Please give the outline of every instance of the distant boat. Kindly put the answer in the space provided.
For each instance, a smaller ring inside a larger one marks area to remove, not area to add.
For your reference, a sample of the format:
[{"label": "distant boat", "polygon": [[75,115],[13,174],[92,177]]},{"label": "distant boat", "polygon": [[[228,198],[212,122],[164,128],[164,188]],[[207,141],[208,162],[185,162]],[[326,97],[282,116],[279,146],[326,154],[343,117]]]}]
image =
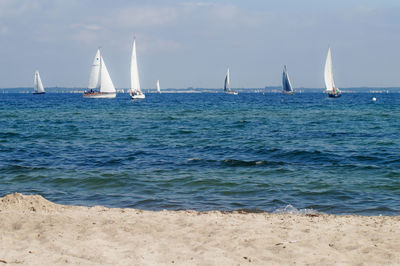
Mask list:
[{"label": "distant boat", "polygon": [[286,66],[284,66],[283,72],[282,83],[283,93],[290,95],[292,95],[294,92],[292,86],[287,70]]},{"label": "distant boat", "polygon": [[89,79],[88,90],[84,92],[83,97],[88,98],[116,98],[116,90],[114,86],[108,71],[104,60],[101,54],[100,49],[98,49],[93,62]]},{"label": "distant boat", "polygon": [[34,82],[34,90],[33,94],[37,95],[40,94],[45,94],[45,91],[40,77],[39,72],[38,70],[35,71]]},{"label": "distant boat", "polygon": [[157,80],[156,85],[156,89],[158,93],[161,93],[160,87],[159,80]]},{"label": "distant boat", "polygon": [[335,85],[333,75],[332,64],[331,51],[329,47],[326,60],[324,72],[324,78],[326,90],[326,92],[330,98],[331,97],[336,98],[341,96],[341,92]]},{"label": "distant boat", "polygon": [[131,57],[130,74],[131,78],[130,91],[130,95],[131,99],[145,99],[145,94],[141,91],[140,86],[139,75],[137,62],[136,49],[136,42],[135,44],[136,39],[134,39],[133,44]]},{"label": "distant boat", "polygon": [[230,72],[228,67],[227,72],[224,84],[224,90],[225,94],[229,94],[236,95],[238,94],[238,92],[232,91],[230,87]]}]

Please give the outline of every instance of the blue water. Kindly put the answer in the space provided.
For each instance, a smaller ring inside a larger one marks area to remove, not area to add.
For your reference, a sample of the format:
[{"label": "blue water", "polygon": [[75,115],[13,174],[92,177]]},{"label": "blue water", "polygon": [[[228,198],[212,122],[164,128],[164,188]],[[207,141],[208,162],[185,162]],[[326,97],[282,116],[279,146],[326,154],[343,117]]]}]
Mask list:
[{"label": "blue water", "polygon": [[[0,196],[15,192],[41,195],[57,203],[85,205],[103,205],[111,207],[127,207],[156,210],[169,209],[275,211],[289,205],[299,210],[308,209],[331,214],[400,215],[400,93],[388,94],[348,93],[337,99],[330,99],[321,93],[307,93],[294,95],[242,93],[236,96],[219,93],[171,94],[147,94],[146,101],[132,102],[125,93],[114,99],[85,99],[79,94],[0,94]],[[374,103],[371,97],[378,97]]]}]

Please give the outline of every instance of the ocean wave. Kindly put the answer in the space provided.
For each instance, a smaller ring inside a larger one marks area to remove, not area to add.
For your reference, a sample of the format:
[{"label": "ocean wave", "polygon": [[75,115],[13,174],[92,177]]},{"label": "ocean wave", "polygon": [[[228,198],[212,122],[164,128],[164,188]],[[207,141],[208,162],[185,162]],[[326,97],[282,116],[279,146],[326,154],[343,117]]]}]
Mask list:
[{"label": "ocean wave", "polygon": [[248,161],[244,160],[228,159],[223,159],[225,160],[221,161],[224,165],[234,167],[248,166],[252,166],[275,165],[283,165],[286,163],[282,162],[271,161],[259,160],[252,160]]},{"label": "ocean wave", "polygon": [[0,139],[3,138],[17,138],[21,136],[22,136],[22,134],[15,132],[0,132]]},{"label": "ocean wave", "polygon": [[221,179],[213,178],[207,178],[203,179],[199,179],[193,180],[193,179],[185,183],[184,185],[188,187],[204,187],[213,188],[219,187],[226,188],[233,187],[239,185],[238,183],[234,182],[225,181]]},{"label": "ocean wave", "polygon": [[312,151],[306,150],[301,150],[297,149],[295,150],[287,151],[283,151],[280,153],[275,154],[274,157],[277,157],[282,160],[290,162],[297,162],[303,164],[330,164],[339,162],[339,158],[340,158],[338,155],[331,152],[324,152],[317,150]]},{"label": "ocean wave", "polygon": [[356,214],[367,214],[371,213],[378,214],[380,215],[385,214],[385,215],[389,213],[398,213],[400,210],[400,209],[395,209],[384,206],[376,206],[378,207],[366,208],[362,210],[358,210],[352,211]]},{"label": "ocean wave", "polygon": [[301,215],[314,214],[321,214],[321,212],[319,212],[313,209],[298,209],[289,204],[283,207],[277,209],[272,213],[281,214],[297,214]]},{"label": "ocean wave", "polygon": [[[389,171],[391,172],[387,172],[385,175],[385,177],[390,178],[400,178],[400,171]],[[392,185],[390,184],[389,184],[390,186]]]},{"label": "ocean wave", "polygon": [[223,166],[238,167],[260,166],[268,165],[270,166],[283,165],[287,164],[285,162],[277,161],[255,160],[243,160],[231,159],[215,160],[207,159],[195,158],[191,158],[186,161],[193,164],[209,165],[212,164],[218,164]]},{"label": "ocean wave", "polygon": [[53,168],[51,168],[43,166],[28,166],[13,164],[9,164],[9,165],[1,167],[0,170],[5,172],[8,173],[13,173],[30,172],[48,170]]}]

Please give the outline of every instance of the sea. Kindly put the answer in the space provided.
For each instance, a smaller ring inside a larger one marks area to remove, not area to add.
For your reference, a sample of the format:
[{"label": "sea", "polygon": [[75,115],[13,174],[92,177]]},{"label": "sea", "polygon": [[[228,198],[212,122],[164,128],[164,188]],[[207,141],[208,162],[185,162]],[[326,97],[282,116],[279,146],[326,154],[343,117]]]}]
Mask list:
[{"label": "sea", "polygon": [[299,93],[289,96],[278,93],[241,93],[234,95],[207,93],[148,93],[145,100],[133,101],[125,94],[120,94],[114,99],[86,99],[75,93],[49,93],[42,95],[15,93],[0,93],[0,197],[15,192],[40,195],[59,204],[129,208],[149,210],[173,210],[271,212],[376,215],[400,215],[400,93],[343,93],[342,98],[332,99],[321,93]]}]

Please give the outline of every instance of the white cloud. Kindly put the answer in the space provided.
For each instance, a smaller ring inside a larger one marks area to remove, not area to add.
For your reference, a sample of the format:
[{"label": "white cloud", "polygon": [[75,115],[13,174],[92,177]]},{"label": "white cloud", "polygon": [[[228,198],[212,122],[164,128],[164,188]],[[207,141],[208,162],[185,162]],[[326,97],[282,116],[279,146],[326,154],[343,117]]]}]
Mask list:
[{"label": "white cloud", "polygon": [[243,10],[236,5],[232,4],[225,4],[202,2],[187,2],[185,3],[165,6],[137,5],[133,5],[115,10],[112,19],[108,19],[107,22],[112,23],[116,20],[119,26],[127,28],[154,27],[165,27],[178,24],[188,25],[193,24],[201,24],[206,26],[212,24],[216,26],[221,22],[225,25],[234,26],[240,24],[248,26],[257,26],[262,22],[262,18],[261,14]]},{"label": "white cloud", "polygon": [[86,30],[93,31],[97,31],[101,30],[101,27],[98,25],[91,24],[89,25],[84,25],[84,27]]},{"label": "white cloud", "polygon": [[239,14],[239,10],[236,6],[232,5],[213,5],[209,11],[209,14],[216,19],[221,20],[223,20],[233,22],[237,19],[240,18]]},{"label": "white cloud", "polygon": [[71,27],[70,28],[74,30],[81,30],[94,31],[98,31],[102,29],[103,28],[99,25],[95,24],[73,24],[69,26]]},{"label": "white cloud", "polygon": [[81,30],[72,35],[72,38],[79,42],[81,42],[89,44],[95,43],[95,42],[97,39],[97,34],[92,31],[85,30]]},{"label": "white cloud", "polygon": [[206,2],[186,2],[181,4],[182,6],[193,7],[205,7],[212,6],[216,5],[214,3]]},{"label": "white cloud", "polygon": [[20,0],[0,0],[0,17],[9,17],[20,16],[35,8],[37,6],[35,2],[31,0],[22,1]]},{"label": "white cloud", "polygon": [[143,42],[138,44],[142,45],[141,50],[147,52],[152,53],[159,52],[157,53],[164,52],[168,52],[170,53],[176,51],[181,51],[184,49],[181,43],[177,41],[173,40],[169,40],[157,38],[146,38],[142,41]]},{"label": "white cloud", "polygon": [[119,23],[120,26],[127,27],[143,27],[160,26],[164,26],[175,20],[177,17],[177,12],[176,8],[172,7],[165,7],[143,6],[132,6],[118,11],[116,15],[114,16]]}]

